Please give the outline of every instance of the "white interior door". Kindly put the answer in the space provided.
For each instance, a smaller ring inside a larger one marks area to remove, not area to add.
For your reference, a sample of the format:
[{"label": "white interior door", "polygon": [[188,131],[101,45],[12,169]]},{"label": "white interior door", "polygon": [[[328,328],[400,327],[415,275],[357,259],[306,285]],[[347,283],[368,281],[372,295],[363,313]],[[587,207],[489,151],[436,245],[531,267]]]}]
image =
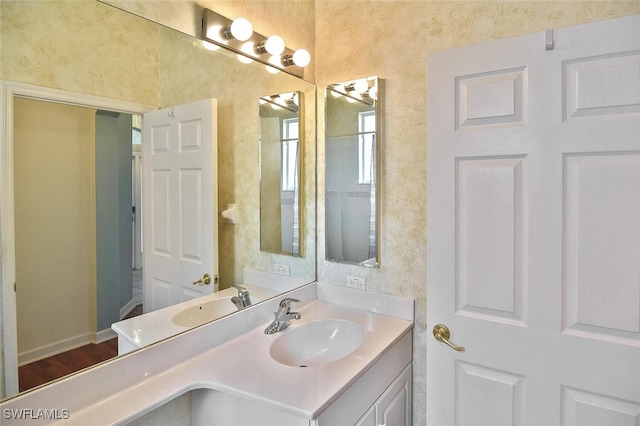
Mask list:
[{"label": "white interior door", "polygon": [[[545,32],[432,54],[429,59],[428,158],[427,381],[427,426],[464,425],[640,425],[640,15],[553,31],[554,49],[545,51]],[[436,323],[449,327],[452,343],[465,348],[459,353],[430,335]]]},{"label": "white interior door", "polygon": [[[146,313],[213,292],[218,271],[217,236],[217,105],[216,99],[206,99],[192,103],[146,113],[143,119],[143,215],[144,276],[143,305]],[[212,281],[207,285],[193,285],[207,273]]]}]

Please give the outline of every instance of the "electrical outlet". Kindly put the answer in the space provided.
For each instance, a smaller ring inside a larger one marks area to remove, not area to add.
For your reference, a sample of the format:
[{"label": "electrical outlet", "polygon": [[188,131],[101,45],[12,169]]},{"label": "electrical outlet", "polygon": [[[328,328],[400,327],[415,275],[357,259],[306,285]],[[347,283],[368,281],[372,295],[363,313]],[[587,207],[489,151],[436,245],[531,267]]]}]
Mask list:
[{"label": "electrical outlet", "polygon": [[366,290],[366,279],[362,277],[356,277],[347,275],[346,278],[346,286],[352,288],[360,289],[362,290]]},{"label": "electrical outlet", "polygon": [[289,265],[279,264],[274,264],[274,272],[281,275],[289,276]]}]

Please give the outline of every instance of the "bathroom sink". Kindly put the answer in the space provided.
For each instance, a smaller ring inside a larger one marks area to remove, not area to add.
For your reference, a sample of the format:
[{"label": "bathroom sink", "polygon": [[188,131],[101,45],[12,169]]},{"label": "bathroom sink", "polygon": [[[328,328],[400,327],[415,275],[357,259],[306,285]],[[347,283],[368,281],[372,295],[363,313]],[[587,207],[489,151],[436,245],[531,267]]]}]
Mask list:
[{"label": "bathroom sink", "polygon": [[[187,327],[195,327],[219,318],[226,315],[237,311],[237,309],[229,297],[212,300],[189,307],[179,312],[172,317],[172,322],[177,325]],[[253,303],[259,301],[251,299]]]},{"label": "bathroom sink", "polygon": [[327,364],[338,360],[352,353],[362,344],[365,334],[361,326],[351,321],[345,320],[318,320],[284,330],[271,346],[270,351],[271,358],[284,365],[299,367],[312,367]]}]

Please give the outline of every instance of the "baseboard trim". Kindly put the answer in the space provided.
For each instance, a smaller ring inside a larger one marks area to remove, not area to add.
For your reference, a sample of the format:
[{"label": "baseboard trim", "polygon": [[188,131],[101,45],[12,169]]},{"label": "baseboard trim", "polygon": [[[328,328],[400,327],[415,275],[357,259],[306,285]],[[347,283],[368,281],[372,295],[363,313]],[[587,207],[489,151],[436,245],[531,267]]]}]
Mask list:
[{"label": "baseboard trim", "polygon": [[94,343],[95,339],[94,333],[88,332],[55,342],[22,352],[18,353],[18,366],[20,366],[68,351],[87,344]]},{"label": "baseboard trim", "polygon": [[137,306],[137,303],[132,299],[120,309],[120,320],[121,320],[130,312]]},{"label": "baseboard trim", "polygon": [[69,351],[88,344],[98,344],[117,337],[117,333],[109,328],[95,333],[91,332],[82,334],[55,342],[22,352],[18,354],[18,366],[22,366],[42,359],[57,355],[64,352]]},{"label": "baseboard trim", "polygon": [[95,336],[95,343],[98,344],[117,337],[117,333],[115,333],[111,328],[107,328],[109,329],[102,330],[96,333]]}]

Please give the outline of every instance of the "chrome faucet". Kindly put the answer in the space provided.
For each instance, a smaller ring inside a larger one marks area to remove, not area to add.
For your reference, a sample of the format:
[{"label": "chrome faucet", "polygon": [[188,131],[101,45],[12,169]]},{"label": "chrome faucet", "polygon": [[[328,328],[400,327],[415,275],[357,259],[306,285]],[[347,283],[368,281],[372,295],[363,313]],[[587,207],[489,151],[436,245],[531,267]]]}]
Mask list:
[{"label": "chrome faucet", "polygon": [[265,329],[264,334],[273,334],[288,328],[292,319],[300,319],[302,315],[298,312],[291,312],[290,307],[291,303],[296,303],[301,301],[293,298],[285,298],[280,301],[278,311],[274,313],[275,317],[271,324]]},{"label": "chrome faucet", "polygon": [[231,302],[235,305],[238,310],[241,310],[251,305],[250,295],[248,290],[242,286],[236,285],[231,285],[238,290],[238,295],[231,298]]}]

